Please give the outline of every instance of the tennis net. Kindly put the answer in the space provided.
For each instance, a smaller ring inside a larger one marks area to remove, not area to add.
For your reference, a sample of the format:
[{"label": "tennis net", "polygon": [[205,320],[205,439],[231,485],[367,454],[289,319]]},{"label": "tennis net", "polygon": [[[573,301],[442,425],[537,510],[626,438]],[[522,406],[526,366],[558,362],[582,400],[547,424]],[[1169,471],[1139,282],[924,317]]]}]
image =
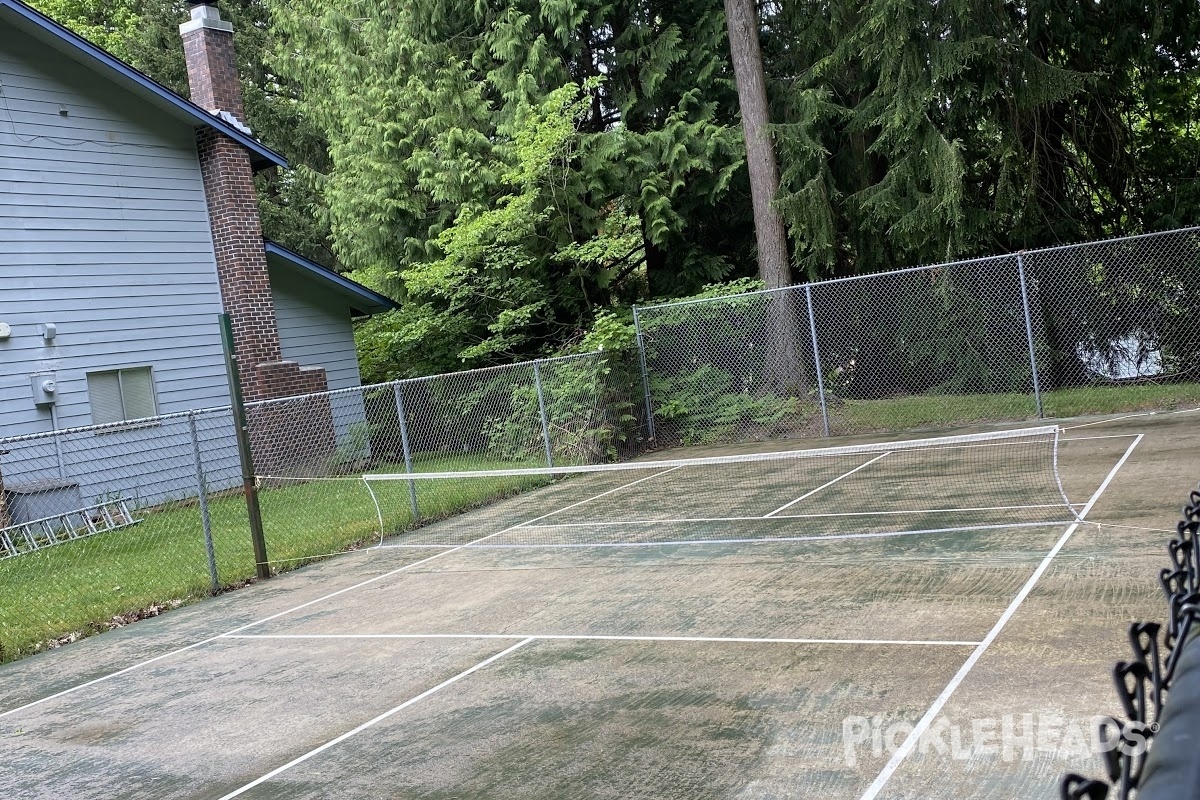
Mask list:
[{"label": "tennis net", "polygon": [[[571,467],[367,474],[361,476],[376,505],[385,546],[563,547],[866,537],[1059,525],[1072,521],[1076,515],[1062,488],[1057,469],[1058,428],[1046,426],[1018,430],[827,448]],[[424,524],[400,535],[389,535],[416,518]],[[454,513],[474,503],[469,513]]]}]

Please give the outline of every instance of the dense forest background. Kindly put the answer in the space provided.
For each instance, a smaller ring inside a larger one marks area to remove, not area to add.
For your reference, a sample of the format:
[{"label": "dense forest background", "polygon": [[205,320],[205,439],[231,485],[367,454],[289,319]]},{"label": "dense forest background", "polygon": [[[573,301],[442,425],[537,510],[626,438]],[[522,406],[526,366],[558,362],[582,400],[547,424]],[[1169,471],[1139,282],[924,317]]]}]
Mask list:
[{"label": "dense forest background", "polygon": [[[625,343],[627,308],[650,299],[737,290],[760,275],[750,184],[725,14],[736,0],[424,0],[390,4],[350,0],[221,0],[222,12],[235,26],[249,122],[257,136],[289,157],[294,169],[259,176],[265,235],[403,301],[403,309],[365,323],[358,331],[365,381],[485,365],[577,348]],[[786,227],[789,279],[798,282],[1200,223],[1200,5],[1193,0],[945,0],[917,3],[888,0],[763,1],[757,6],[758,38],[779,181],[773,205]],[[35,6],[185,95],[186,79],[177,27],[187,13],[178,0],[35,0]]]}]

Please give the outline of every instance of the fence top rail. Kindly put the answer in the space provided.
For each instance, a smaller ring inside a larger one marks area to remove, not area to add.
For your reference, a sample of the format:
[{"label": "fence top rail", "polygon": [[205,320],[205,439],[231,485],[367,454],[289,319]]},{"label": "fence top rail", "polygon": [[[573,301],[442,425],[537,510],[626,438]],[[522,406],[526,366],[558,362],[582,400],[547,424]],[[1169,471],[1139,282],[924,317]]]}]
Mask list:
[{"label": "fence top rail", "polygon": [[902,274],[965,266],[991,261],[1005,260],[1063,251],[1164,236],[1183,235],[1200,232],[1200,225],[1170,230],[1114,237],[1077,243],[1051,246],[1002,254],[996,254],[952,261],[822,280],[774,288],[769,288],[713,297],[692,298],[635,307],[635,313],[688,305],[726,301],[735,298],[741,298],[799,289],[804,286],[809,288]]},{"label": "fence top rail", "polygon": [[1200,226],[1191,226],[1164,231],[1160,231],[1122,236],[1117,236],[1084,242],[1050,246],[1035,249],[1020,251],[1024,255],[1028,256],[1109,244],[1175,235],[1184,235],[1192,233],[1200,233]]},{"label": "fence top rail", "polygon": [[113,433],[135,429],[145,429],[158,426],[162,423],[204,415],[230,412],[230,406],[194,409],[155,416],[96,425],[80,426],[0,438],[0,449],[8,445],[49,438],[91,433]]},{"label": "fence top rail", "polygon": [[642,312],[656,310],[663,308],[713,302],[726,301],[760,295],[818,288],[825,286],[869,279],[879,279],[891,276],[926,271],[931,271],[992,261],[1016,259],[1017,253],[986,256],[950,262],[938,263],[822,280],[773,288],[754,290],[735,294],[698,298],[692,298],[645,306],[638,306],[637,311]]}]

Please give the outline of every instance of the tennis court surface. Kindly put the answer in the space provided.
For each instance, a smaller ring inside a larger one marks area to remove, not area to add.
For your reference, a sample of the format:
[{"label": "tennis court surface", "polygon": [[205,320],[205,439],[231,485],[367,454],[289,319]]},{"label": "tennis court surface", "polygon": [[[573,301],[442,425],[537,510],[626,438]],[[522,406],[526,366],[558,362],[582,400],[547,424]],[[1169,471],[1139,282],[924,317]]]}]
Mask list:
[{"label": "tennis court surface", "polygon": [[[1156,611],[1155,569],[1169,525],[1197,470],[1197,415],[1159,415],[919,441],[853,440],[853,446],[811,453],[704,451],[698,460],[643,462],[575,473],[463,476],[461,480],[510,480],[524,490],[501,502],[122,630],[0,668],[0,796],[27,798],[883,798],[1053,797],[1062,772],[1099,769],[1098,758],[1068,739],[1114,706],[1107,670],[1123,650],[1123,621]],[[422,487],[379,477],[370,481],[385,506]],[[1004,751],[999,734],[1006,721],[1031,737]]]}]

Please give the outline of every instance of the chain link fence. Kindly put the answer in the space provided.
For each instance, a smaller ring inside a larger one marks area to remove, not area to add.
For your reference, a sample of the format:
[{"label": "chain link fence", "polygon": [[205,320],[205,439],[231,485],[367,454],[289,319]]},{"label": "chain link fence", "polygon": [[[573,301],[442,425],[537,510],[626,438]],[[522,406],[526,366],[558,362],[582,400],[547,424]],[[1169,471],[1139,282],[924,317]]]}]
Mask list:
[{"label": "chain link fence", "polygon": [[[374,496],[364,473],[460,472],[517,467],[565,467],[626,460],[657,444],[822,436],[863,431],[898,431],[975,422],[1200,405],[1200,229],[1157,234],[636,309],[639,349],[583,354],[248,404],[247,420],[269,560],[279,571],[530,488],[527,481],[381,480]],[[0,440],[0,661],[250,580],[256,573],[233,416],[227,408]]]},{"label": "chain link fence", "polygon": [[1200,404],[1196,357],[1200,347],[1200,229],[1185,230],[860,276],[727,297],[710,298],[639,308],[636,316],[652,425],[659,443],[695,443],[906,430],[967,423],[1141,410]]},{"label": "chain link fence", "polygon": [[[529,487],[518,481],[472,482],[470,490],[429,481],[388,483],[373,491],[356,479],[364,473],[442,472],[594,464],[624,459],[641,451],[647,444],[637,351],[607,351],[410,379],[353,389],[247,404],[249,435],[261,484],[267,544],[272,560],[298,560],[355,546],[372,537],[396,533]],[[296,530],[313,529],[311,537],[296,537]],[[289,496],[276,505],[271,493]]]},{"label": "chain link fence", "polygon": [[227,409],[190,412],[125,423],[68,430],[0,440],[0,588],[0,661],[14,658],[43,647],[156,613],[253,575],[254,564],[244,525],[245,510],[231,415]]},{"label": "chain link fence", "polygon": [[[360,477],[365,472],[473,470],[509,466],[579,465],[618,460],[639,452],[647,441],[636,350],[581,355],[247,404],[247,423],[269,560],[276,571],[379,540],[381,533],[395,533],[529,487],[527,481],[475,481],[468,488],[423,482],[419,492],[407,482],[388,483],[393,495],[375,498]],[[250,580],[257,573],[232,409],[224,408],[0,440],[0,662],[128,622]]]}]

